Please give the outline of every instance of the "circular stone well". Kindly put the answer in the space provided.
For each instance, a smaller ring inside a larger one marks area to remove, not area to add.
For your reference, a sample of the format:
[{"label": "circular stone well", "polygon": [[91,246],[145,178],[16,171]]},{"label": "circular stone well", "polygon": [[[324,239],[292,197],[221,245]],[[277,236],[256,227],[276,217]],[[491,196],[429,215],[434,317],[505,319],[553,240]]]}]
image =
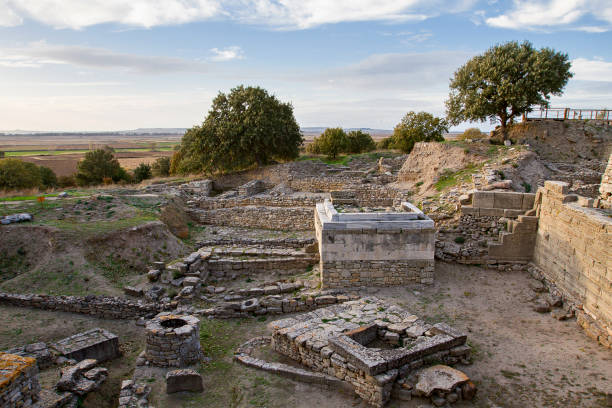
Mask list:
[{"label": "circular stone well", "polygon": [[168,313],[160,313],[146,323],[146,345],[145,358],[151,365],[165,367],[184,367],[198,362],[202,356],[199,340],[199,319],[190,315],[179,315]]}]

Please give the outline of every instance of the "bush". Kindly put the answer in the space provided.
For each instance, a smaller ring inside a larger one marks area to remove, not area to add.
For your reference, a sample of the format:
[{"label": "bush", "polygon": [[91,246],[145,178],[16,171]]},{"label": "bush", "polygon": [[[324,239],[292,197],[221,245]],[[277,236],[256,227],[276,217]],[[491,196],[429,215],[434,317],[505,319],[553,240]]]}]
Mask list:
[{"label": "bush", "polygon": [[54,187],[58,185],[58,180],[56,175],[50,168],[43,166],[39,166],[39,168],[38,168],[41,178],[41,183],[42,187],[47,188]]},{"label": "bush", "polygon": [[479,139],[485,137],[485,134],[481,132],[478,128],[468,128],[458,138],[459,140],[474,139]]},{"label": "bush", "polygon": [[79,185],[101,184],[105,180],[109,180],[116,183],[122,180],[129,181],[130,177],[126,170],[121,167],[118,161],[114,156],[114,150],[107,146],[104,148],[87,152],[84,159],[80,161],[77,166],[76,180]]},{"label": "bush", "polygon": [[459,244],[463,244],[465,242],[465,238],[462,236],[459,236],[455,237],[454,241]]},{"label": "bush", "polygon": [[372,151],[376,148],[376,144],[372,138],[369,134],[361,131],[362,130],[350,131],[346,136],[346,144],[345,153],[360,153]]},{"label": "bush", "polygon": [[148,179],[152,177],[152,172],[151,167],[149,164],[145,163],[140,163],[134,170],[134,180],[137,184],[144,180]]},{"label": "bush", "polygon": [[393,149],[395,148],[394,141],[392,136],[391,136],[381,140],[376,143],[376,147],[379,149]]},{"label": "bush", "polygon": [[347,136],[342,128],[327,128],[320,136],[313,141],[313,144],[318,146],[317,149],[321,154],[326,154],[329,158],[334,159],[336,158],[338,154],[345,151],[347,146]]},{"label": "bush", "polygon": [[69,175],[71,176],[60,176],[58,179],[58,185],[61,187],[73,187],[77,185],[75,179],[73,175]]},{"label": "bush", "polygon": [[411,111],[406,114],[398,125],[394,128],[393,141],[394,147],[399,149],[406,153],[410,153],[416,142],[444,141],[443,133],[448,132],[448,122],[444,119],[436,117],[426,112],[415,112]]},{"label": "bush", "polygon": [[152,174],[157,177],[166,177],[170,175],[170,169],[171,163],[169,157],[159,157],[151,166]]},{"label": "bush", "polygon": [[36,166],[35,164],[12,158],[0,159],[0,189],[43,188],[49,188],[57,185],[57,178],[55,174],[50,168],[42,166]]}]

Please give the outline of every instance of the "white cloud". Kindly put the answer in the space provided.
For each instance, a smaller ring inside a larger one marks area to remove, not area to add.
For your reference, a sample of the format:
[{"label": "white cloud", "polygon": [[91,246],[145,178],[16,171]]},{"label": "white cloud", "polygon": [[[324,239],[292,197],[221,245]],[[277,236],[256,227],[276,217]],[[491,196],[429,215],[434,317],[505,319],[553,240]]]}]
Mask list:
[{"label": "white cloud", "polygon": [[382,21],[393,22],[420,21],[439,14],[460,12],[469,9],[477,0],[452,1],[448,0],[250,0],[129,0],[0,0],[0,25],[10,26],[20,24],[23,18],[29,18],[57,28],[67,28],[78,29],[102,23],[117,23],[130,26],[145,27],[176,24],[220,18],[287,29],[305,29],[325,24],[362,21]]},{"label": "white cloud", "polygon": [[231,46],[224,49],[213,48],[210,50],[212,54],[211,61],[219,62],[223,62],[238,59],[244,59],[243,50],[238,46]]},{"label": "white cloud", "polygon": [[[530,0],[514,0],[512,9],[500,15],[485,19],[488,25],[496,27],[514,29],[537,29],[565,28],[576,29],[571,25],[578,23],[583,17],[590,16],[595,19],[612,24],[612,3],[608,0],[542,0],[538,1]],[[610,31],[611,27],[597,27],[583,26],[575,28],[591,32],[599,32],[603,29]]]},{"label": "white cloud", "polygon": [[35,68],[51,64],[64,64],[90,68],[117,69],[133,72],[153,74],[175,72],[206,72],[210,69],[208,64],[198,61],[172,57],[136,55],[117,52],[101,48],[67,45],[51,45],[44,42],[36,42],[24,47],[0,50],[0,67]]},{"label": "white cloud", "polygon": [[573,80],[586,81],[601,81],[612,82],[612,62],[609,62],[597,59],[593,60],[582,58],[579,58],[572,60],[572,68],[571,70],[574,74]]}]

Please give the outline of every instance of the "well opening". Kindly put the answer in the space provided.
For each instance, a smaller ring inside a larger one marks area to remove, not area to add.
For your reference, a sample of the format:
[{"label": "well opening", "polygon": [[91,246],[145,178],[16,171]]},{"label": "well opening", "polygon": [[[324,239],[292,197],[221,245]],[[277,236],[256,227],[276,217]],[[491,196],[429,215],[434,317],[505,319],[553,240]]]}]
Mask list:
[{"label": "well opening", "polygon": [[178,328],[183,326],[187,324],[188,323],[184,320],[179,318],[174,318],[170,319],[164,320],[160,322],[160,325],[165,328]]}]

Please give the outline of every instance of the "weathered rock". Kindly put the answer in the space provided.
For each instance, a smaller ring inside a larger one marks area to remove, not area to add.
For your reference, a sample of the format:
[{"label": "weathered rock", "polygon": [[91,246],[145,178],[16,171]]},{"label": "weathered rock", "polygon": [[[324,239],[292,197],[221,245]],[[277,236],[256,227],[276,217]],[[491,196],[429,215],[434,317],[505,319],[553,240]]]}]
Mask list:
[{"label": "weathered rock", "polygon": [[534,291],[538,293],[546,292],[547,290],[545,285],[541,282],[537,280],[530,280],[529,283],[529,287]]},{"label": "weathered rock", "polygon": [[465,400],[472,400],[476,394],[477,389],[475,384],[471,381],[468,381],[461,386],[462,394],[462,398]]},{"label": "weathered rock", "polygon": [[190,219],[186,212],[185,213],[184,205],[180,199],[176,197],[174,197],[163,207],[160,216],[160,220],[165,224],[166,224],[171,233],[180,238],[189,238],[189,225]]},{"label": "weathered rock", "polygon": [[534,302],[533,307],[534,310],[539,313],[547,313],[551,311],[550,306],[546,301],[538,300]]},{"label": "weathered rock", "polygon": [[430,396],[434,391],[438,390],[447,393],[451,392],[456,386],[469,382],[469,377],[464,373],[451,367],[443,365],[435,365],[421,370],[418,374],[418,381],[415,386],[415,390],[416,390],[423,395]]},{"label": "weathered rock", "polygon": [[166,391],[168,394],[182,391],[197,392],[203,391],[202,375],[191,369],[181,369],[179,370],[175,370],[169,371],[166,375]]}]

